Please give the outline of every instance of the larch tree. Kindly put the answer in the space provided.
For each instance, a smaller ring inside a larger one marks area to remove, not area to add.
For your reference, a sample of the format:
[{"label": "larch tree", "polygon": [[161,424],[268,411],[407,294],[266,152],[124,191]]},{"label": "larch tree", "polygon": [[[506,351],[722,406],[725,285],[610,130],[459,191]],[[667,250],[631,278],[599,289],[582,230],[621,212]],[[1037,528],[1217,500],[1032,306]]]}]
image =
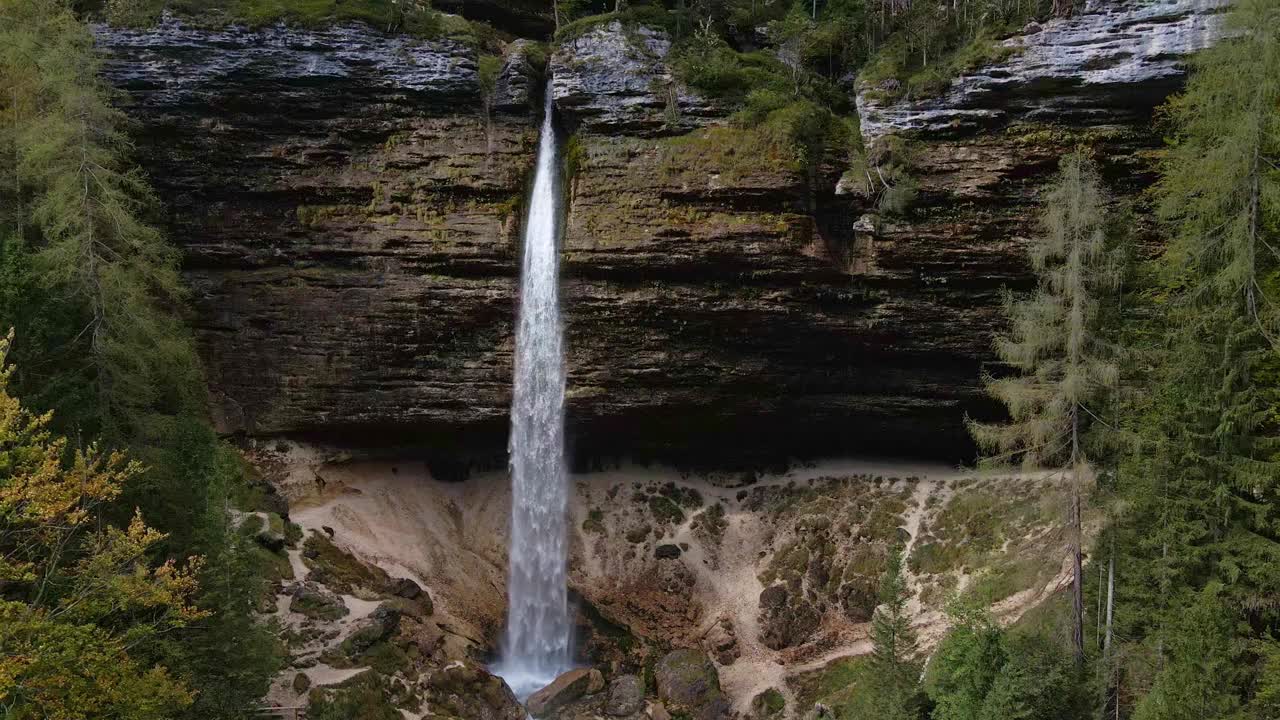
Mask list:
[{"label": "larch tree", "polygon": [[[25,245],[35,283],[77,303],[80,327],[67,341],[88,361],[95,417],[108,438],[129,440],[158,436],[172,415],[199,404],[193,390],[199,387],[199,367],[190,337],[174,308],[182,306],[185,293],[178,271],[178,254],[149,220],[155,203],[143,174],[129,163],[132,147],[124,131],[128,121],[111,103],[111,92],[100,77],[93,36],[63,0],[0,0],[0,115],[6,120],[3,164],[20,214],[12,223],[31,230],[9,239]],[[14,320],[29,320],[32,313],[22,312]]]},{"label": "larch tree", "polygon": [[1280,610],[1274,600],[1280,590],[1280,542],[1276,541],[1280,503],[1280,386],[1280,314],[1277,303],[1280,290],[1280,1],[1239,0],[1228,15],[1226,39],[1192,59],[1187,89],[1169,103],[1164,116],[1171,141],[1157,189],[1157,210],[1171,240],[1159,263],[1164,279],[1158,290],[1164,322],[1155,387],[1135,476],[1144,479],[1126,498],[1138,513],[1135,536],[1153,535],[1141,549],[1142,568],[1158,586],[1149,638],[1161,661],[1149,693],[1135,704],[1134,716],[1146,720],[1222,716],[1247,698],[1252,653],[1280,624]]},{"label": "larch tree", "polygon": [[1062,467],[1071,481],[1070,539],[1073,568],[1073,650],[1079,663],[1084,659],[1081,495],[1092,470],[1085,449],[1085,433],[1098,421],[1095,409],[1117,382],[1118,370],[1099,328],[1099,302],[1117,286],[1120,272],[1107,248],[1104,226],[1106,200],[1097,170],[1079,150],[1063,159],[1058,177],[1044,199],[1041,234],[1030,243],[1031,262],[1038,277],[1038,287],[1030,297],[1019,300],[1007,295],[1005,308],[1012,327],[994,343],[999,357],[1019,372],[1014,376],[984,379],[988,392],[1006,406],[1011,421],[1000,425],[969,421],[970,431],[989,460],[1003,462],[1019,457],[1026,468]]},{"label": "larch tree", "polygon": [[1256,513],[1268,487],[1274,492],[1279,464],[1265,461],[1277,448],[1257,433],[1276,399],[1264,397],[1253,374],[1280,356],[1280,307],[1277,296],[1280,261],[1280,3],[1275,0],[1241,0],[1229,17],[1234,37],[1196,57],[1188,90],[1169,104],[1174,139],[1158,186],[1160,215],[1171,229],[1172,241],[1163,259],[1172,298],[1172,344],[1182,349],[1168,354],[1189,388],[1205,386],[1205,398],[1197,403],[1201,459],[1222,482],[1215,494],[1217,513]]}]

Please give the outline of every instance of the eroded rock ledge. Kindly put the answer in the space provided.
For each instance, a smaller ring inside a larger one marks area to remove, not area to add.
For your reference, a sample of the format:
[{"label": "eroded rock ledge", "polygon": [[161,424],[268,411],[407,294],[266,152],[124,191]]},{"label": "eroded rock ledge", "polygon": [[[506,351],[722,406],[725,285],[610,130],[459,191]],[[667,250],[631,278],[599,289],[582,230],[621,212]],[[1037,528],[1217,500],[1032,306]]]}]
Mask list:
[{"label": "eroded rock ledge", "polygon": [[[872,149],[886,133],[908,138],[920,197],[901,218],[876,217],[872,200],[839,186],[841,162],[803,170],[790,150],[762,134],[724,124],[724,111],[676,83],[665,58],[671,43],[660,31],[602,24],[551,53],[556,107],[569,131],[570,199],[563,253],[569,346],[569,436],[580,460],[625,455],[714,462],[864,450],[957,458],[969,451],[961,416],[989,412],[978,383],[999,321],[999,290],[1027,283],[1023,239],[1033,231],[1036,198],[1062,154],[1081,144],[1094,149],[1115,192],[1132,193],[1150,183],[1158,140],[1145,125],[1151,110],[1180,80],[1182,55],[1205,45],[1217,31],[1217,0],[1179,0],[1157,4],[1091,2],[1078,17],[1046,24],[1008,42],[1023,48],[1004,64],[957,80],[944,98],[888,103],[862,88],[862,127]],[[316,32],[285,28],[207,30],[168,20],[146,32],[97,28],[109,78],[122,88],[139,125],[140,155],[165,202],[171,235],[181,246],[221,429],[253,435],[321,435],[359,446],[416,445],[442,461],[500,460],[505,448],[520,219],[535,148],[541,78],[524,40],[510,44],[491,97],[484,98],[474,49],[458,42],[397,39],[355,24]]]},{"label": "eroded rock ledge", "polygon": [[1184,73],[1182,62],[1187,55],[1206,47],[1221,34],[1221,14],[1229,4],[1224,0],[1089,0],[1077,14],[1040,25],[1032,23],[1023,34],[1002,41],[1011,52],[1009,59],[954,79],[943,96],[912,101],[884,101],[882,88],[863,86],[857,96],[862,132],[869,144],[885,134],[911,134],[919,136],[962,135],[1019,121],[1034,121],[1075,124],[1132,123],[1145,121],[1151,108],[1181,86]]}]

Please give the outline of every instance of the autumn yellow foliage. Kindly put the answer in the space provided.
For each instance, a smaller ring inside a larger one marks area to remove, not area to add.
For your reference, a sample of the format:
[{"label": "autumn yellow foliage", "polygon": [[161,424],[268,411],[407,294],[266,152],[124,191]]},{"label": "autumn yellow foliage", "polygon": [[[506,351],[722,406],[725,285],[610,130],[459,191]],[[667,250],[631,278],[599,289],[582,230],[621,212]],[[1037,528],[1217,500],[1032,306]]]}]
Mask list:
[{"label": "autumn yellow foliage", "polygon": [[7,720],[74,720],[109,717],[130,720],[169,718],[191,703],[194,695],[162,666],[149,667],[130,654],[150,638],[205,616],[192,603],[200,562],[151,564],[147,552],[165,536],[147,525],[137,512],[124,528],[108,524],[102,512],[143,469],[122,454],[102,452],[95,446],[71,450],[66,440],[50,431],[51,416],[31,414],[7,391],[11,370],[4,362],[10,340],[0,341],[0,714]]}]

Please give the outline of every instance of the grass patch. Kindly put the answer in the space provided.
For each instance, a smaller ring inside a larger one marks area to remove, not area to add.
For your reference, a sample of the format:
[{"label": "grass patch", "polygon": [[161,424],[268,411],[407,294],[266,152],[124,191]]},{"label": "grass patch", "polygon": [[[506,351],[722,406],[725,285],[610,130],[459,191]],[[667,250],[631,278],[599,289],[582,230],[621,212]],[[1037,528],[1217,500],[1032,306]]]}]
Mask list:
[{"label": "grass patch", "polygon": [[463,18],[434,11],[424,0],[403,0],[399,3],[388,0],[136,0],[132,2],[116,2],[102,0],[90,11],[114,24],[126,26],[146,26],[154,24],[165,10],[194,22],[213,25],[242,24],[252,27],[260,27],[280,22],[310,28],[360,21],[382,32],[405,34],[428,39],[448,37],[478,44],[488,34]]},{"label": "grass patch", "polygon": [[324,534],[313,531],[303,544],[303,561],[311,570],[310,578],[340,593],[351,594],[359,587],[376,593],[385,591],[390,581],[386,572],[377,567],[366,565],[336,546]]},{"label": "grass patch", "polygon": [[603,523],[605,516],[604,512],[599,509],[593,509],[588,512],[588,518],[582,522],[582,527],[585,532],[600,534],[604,533],[605,529]]},{"label": "grass patch", "polygon": [[657,521],[678,525],[683,523],[685,519],[684,513],[676,503],[669,498],[661,495],[654,495],[649,498],[648,505],[651,512]]},{"label": "grass patch", "polygon": [[788,682],[795,695],[797,704],[796,711],[800,714],[807,713],[818,703],[823,703],[833,712],[835,717],[841,717],[846,706],[851,703],[859,689],[866,684],[871,673],[870,658],[866,656],[835,659],[820,669],[788,677]]},{"label": "grass patch", "polygon": [[660,6],[640,5],[626,8],[618,12],[611,12],[587,16],[562,25],[555,33],[554,40],[558,43],[567,43],[581,37],[596,28],[617,21],[626,29],[644,26],[663,29],[671,33],[675,28],[676,21],[672,12]]},{"label": "grass patch", "polygon": [[756,695],[751,704],[752,710],[756,717],[772,717],[781,714],[785,709],[785,697],[775,688],[770,688]]},{"label": "grass patch", "polygon": [[1001,45],[991,33],[980,33],[977,37],[953,48],[925,65],[921,64],[919,53],[910,53],[901,38],[896,38],[885,44],[866,65],[859,76],[860,83],[870,86],[869,95],[875,99],[889,101],[904,97],[911,99],[934,97],[943,93],[954,79],[987,66],[1003,62],[1019,52],[1018,48]]}]

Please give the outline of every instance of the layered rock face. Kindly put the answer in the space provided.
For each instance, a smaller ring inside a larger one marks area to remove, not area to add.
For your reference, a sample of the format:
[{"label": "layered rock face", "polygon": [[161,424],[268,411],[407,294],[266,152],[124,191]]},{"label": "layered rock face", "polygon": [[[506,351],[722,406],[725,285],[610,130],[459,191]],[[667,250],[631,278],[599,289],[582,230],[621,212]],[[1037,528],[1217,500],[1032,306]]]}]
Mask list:
[{"label": "layered rock face", "polygon": [[857,98],[864,137],[871,140],[887,134],[962,135],[1020,120],[1093,125],[1105,122],[1145,122],[1149,110],[1182,85],[1183,58],[1207,46],[1221,34],[1221,15],[1228,3],[1223,0],[1171,0],[1150,3],[1131,0],[1089,0],[1075,16],[1026,27],[1023,34],[1001,42],[1011,53],[1009,59],[955,79],[941,97],[889,103],[877,98],[877,88],[863,88]]},{"label": "layered rock face", "polygon": [[140,121],[140,154],[170,215],[171,235],[185,250],[185,271],[194,292],[195,318],[222,429],[257,434],[435,429],[446,444],[463,428],[488,424],[501,433],[510,392],[511,343],[520,208],[536,140],[530,70],[518,45],[497,79],[501,102],[486,116],[474,50],[456,41],[422,42],[379,34],[359,25],[312,32],[284,29],[202,31],[168,18],[159,27],[139,32],[97,28],[108,78],[127,91],[130,112]]},{"label": "layered rock face", "polygon": [[[1007,42],[1019,49],[1003,65],[960,78],[941,99],[888,101],[873,87],[858,93],[864,138],[872,155],[888,152],[887,135],[921,188],[915,204],[901,217],[876,217],[871,197],[848,191],[838,163],[810,171],[775,137],[726,125],[723,108],[679,86],[666,60],[671,41],[660,31],[603,24],[554,49],[550,62],[556,106],[568,133],[569,204],[563,253],[569,349],[569,435],[578,458],[624,455],[716,461],[864,450],[957,458],[968,451],[961,416],[990,412],[978,382],[1000,322],[1000,288],[1027,285],[1023,240],[1033,231],[1037,196],[1062,154],[1081,143],[1094,149],[1118,193],[1149,183],[1156,138],[1144,128],[1151,109],[1181,80],[1180,58],[1207,44],[1218,30],[1217,0],[1178,0],[1161,4],[1092,2],[1077,17],[1049,22]],[[357,25],[323,30],[197,30],[168,18],[156,28],[136,32],[98,28],[109,78],[123,89],[139,127],[140,154],[164,200],[194,293],[195,316],[222,429],[257,435],[325,435],[362,446],[413,443],[450,458],[474,453],[500,459],[505,444],[521,208],[535,149],[540,69],[529,67],[527,42],[513,42],[486,98],[474,49],[462,43],[388,37]]]}]

